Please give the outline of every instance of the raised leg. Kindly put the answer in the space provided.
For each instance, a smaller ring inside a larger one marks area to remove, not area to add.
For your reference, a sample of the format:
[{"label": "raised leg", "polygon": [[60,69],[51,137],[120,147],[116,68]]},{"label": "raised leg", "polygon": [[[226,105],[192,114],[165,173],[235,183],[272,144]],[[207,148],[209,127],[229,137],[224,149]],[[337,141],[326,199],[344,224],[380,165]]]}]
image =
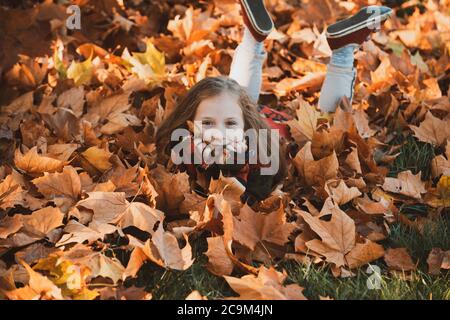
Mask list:
[{"label": "raised leg", "polygon": [[327,67],[327,72],[324,83],[323,83],[319,100],[319,106],[322,111],[327,112],[334,112],[336,109],[340,100],[344,96],[348,97],[351,102],[353,97],[354,87],[356,76],[356,71],[353,66],[354,58],[354,51],[359,46],[353,43],[342,48],[334,50],[330,62]]},{"label": "raised leg", "polygon": [[260,93],[262,81],[262,71],[263,65],[267,56],[263,43],[264,42],[257,42],[250,32],[247,27],[245,27],[242,41],[238,46],[235,51],[232,62],[229,76],[233,79],[237,81],[240,85],[246,89],[251,99],[257,104]]}]

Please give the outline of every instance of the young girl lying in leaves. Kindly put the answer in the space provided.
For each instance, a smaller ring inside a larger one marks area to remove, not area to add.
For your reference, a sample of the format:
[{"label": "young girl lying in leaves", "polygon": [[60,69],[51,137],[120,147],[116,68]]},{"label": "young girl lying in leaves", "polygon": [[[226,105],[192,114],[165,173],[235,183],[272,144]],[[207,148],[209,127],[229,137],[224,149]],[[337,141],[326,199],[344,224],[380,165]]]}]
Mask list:
[{"label": "young girl lying in leaves", "polygon": [[[172,141],[171,136],[176,129],[184,129],[189,133],[180,140],[189,144],[191,153],[187,156],[179,154],[185,160],[178,168],[187,171],[198,193],[205,195],[210,179],[218,179],[220,175],[235,177],[247,189],[240,200],[251,203],[265,199],[283,180],[286,174],[286,155],[279,143],[272,144],[270,130],[278,129],[284,138],[289,139],[289,132],[286,126],[279,124],[287,120],[287,115],[257,104],[262,82],[262,66],[267,56],[263,42],[275,26],[264,6],[263,0],[240,0],[245,26],[243,38],[235,51],[229,76],[210,77],[202,80],[191,88],[158,130],[156,138],[158,151],[169,158],[174,148],[180,141]],[[376,31],[376,26],[388,18],[392,10],[385,7],[371,6],[362,9],[356,15],[329,26],[327,30],[327,38],[332,54],[320,95],[319,106],[323,112],[334,112],[343,96],[347,96],[351,102],[356,73],[354,66],[354,51]],[[243,132],[252,129],[257,133],[258,145],[265,140],[270,161],[269,165],[277,168],[275,173],[269,175],[261,173],[263,168],[268,166],[267,162],[260,161],[260,153],[256,157],[254,147],[248,145],[248,139],[244,138]],[[209,162],[205,159],[217,156],[217,149],[220,154],[219,161]],[[257,161],[250,162],[253,154]],[[245,159],[237,164],[237,159]]]}]

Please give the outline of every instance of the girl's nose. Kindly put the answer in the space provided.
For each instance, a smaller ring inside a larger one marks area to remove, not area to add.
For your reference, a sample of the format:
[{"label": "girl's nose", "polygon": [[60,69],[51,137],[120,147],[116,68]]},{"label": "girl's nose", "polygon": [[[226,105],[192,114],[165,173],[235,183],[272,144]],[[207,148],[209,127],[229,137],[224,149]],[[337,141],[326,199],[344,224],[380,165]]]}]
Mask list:
[{"label": "girl's nose", "polygon": [[204,136],[203,138],[205,142],[219,145],[223,144],[224,138],[224,130],[220,130],[219,128],[210,128],[205,131]]}]

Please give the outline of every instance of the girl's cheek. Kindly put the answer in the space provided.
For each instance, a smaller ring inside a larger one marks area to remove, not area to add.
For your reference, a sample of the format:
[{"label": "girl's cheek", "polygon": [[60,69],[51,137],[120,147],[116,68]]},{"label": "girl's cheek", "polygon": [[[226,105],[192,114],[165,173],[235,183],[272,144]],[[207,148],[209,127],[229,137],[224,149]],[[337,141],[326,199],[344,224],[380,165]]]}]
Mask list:
[{"label": "girl's cheek", "polygon": [[227,143],[236,142],[240,142],[244,140],[244,133],[242,129],[228,129],[226,132],[226,139]]}]

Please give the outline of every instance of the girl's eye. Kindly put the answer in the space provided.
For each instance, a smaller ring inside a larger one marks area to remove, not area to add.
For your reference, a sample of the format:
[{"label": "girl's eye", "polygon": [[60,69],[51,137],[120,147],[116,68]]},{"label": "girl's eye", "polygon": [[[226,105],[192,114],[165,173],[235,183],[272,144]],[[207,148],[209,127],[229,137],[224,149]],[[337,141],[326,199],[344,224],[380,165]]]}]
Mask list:
[{"label": "girl's eye", "polygon": [[231,121],[227,121],[226,124],[228,126],[233,126],[237,125],[237,122],[233,120],[229,120]]},{"label": "girl's eye", "polygon": [[213,125],[213,121],[209,120],[203,120],[202,123],[202,125],[207,126],[211,126]]}]

